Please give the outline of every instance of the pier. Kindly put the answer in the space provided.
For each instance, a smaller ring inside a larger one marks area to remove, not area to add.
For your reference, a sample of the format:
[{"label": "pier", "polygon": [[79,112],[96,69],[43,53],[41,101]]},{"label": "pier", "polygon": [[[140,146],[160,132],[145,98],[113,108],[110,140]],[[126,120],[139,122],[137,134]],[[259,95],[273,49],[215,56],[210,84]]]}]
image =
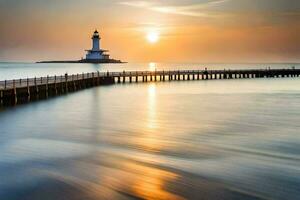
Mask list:
[{"label": "pier", "polygon": [[271,78],[300,77],[300,69],[293,69],[266,69],[232,70],[188,70],[166,71],[134,71],[112,72],[99,72],[87,73],[68,75],[40,77],[0,81],[0,106],[8,106],[25,103],[38,100],[69,93],[88,88],[103,85],[146,82],[169,81],[189,81],[204,80],[204,81],[216,79],[236,79]]}]

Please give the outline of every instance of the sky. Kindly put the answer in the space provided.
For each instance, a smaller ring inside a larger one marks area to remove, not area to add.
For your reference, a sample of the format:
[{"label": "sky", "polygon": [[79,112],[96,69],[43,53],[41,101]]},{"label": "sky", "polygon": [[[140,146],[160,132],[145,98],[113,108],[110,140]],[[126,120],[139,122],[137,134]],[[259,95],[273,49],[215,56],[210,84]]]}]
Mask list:
[{"label": "sky", "polygon": [[[51,60],[74,60],[79,59],[85,55],[84,50],[91,48],[91,34],[97,27],[102,37],[101,43],[102,48],[110,50],[111,57],[131,62],[263,62],[300,62],[300,0],[166,0],[162,1],[156,0],[146,0],[142,1],[128,0],[0,0],[0,61],[28,61]],[[158,42],[150,42],[146,36],[154,32],[158,38]]]}]

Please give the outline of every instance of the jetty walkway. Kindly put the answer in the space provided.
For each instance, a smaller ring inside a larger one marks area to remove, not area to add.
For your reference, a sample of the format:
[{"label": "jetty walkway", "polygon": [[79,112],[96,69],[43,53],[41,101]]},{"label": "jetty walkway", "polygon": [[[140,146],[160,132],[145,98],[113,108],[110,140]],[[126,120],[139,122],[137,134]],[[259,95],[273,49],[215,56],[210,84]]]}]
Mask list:
[{"label": "jetty walkway", "polygon": [[156,81],[173,81],[196,80],[227,79],[265,78],[273,78],[296,77],[300,77],[300,69],[291,68],[293,69],[255,69],[233,70],[194,70],[160,71],[134,71],[112,72],[98,72],[77,74],[69,75],[67,74],[59,76],[51,76],[35,78],[22,79],[8,80],[0,81],[0,106],[14,105],[28,102],[68,93],[87,88],[102,85],[107,85],[119,83],[132,83]]}]

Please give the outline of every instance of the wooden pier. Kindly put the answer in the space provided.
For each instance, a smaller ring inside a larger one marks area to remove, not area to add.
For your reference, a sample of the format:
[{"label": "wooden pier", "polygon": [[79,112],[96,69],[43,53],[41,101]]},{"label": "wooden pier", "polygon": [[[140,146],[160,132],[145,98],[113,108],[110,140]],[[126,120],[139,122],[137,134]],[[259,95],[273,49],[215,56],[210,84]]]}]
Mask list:
[{"label": "wooden pier", "polygon": [[46,99],[50,97],[77,91],[87,88],[102,85],[108,85],[118,83],[129,83],[146,82],[167,81],[204,80],[219,79],[235,79],[258,78],[274,78],[295,77],[299,77],[300,73],[300,69],[293,69],[261,69],[239,70],[190,70],[168,71],[140,71],[106,72],[99,72],[69,75],[67,74],[60,76],[53,76],[25,79],[20,79],[0,81],[0,106],[6,106],[19,104],[42,99]]}]

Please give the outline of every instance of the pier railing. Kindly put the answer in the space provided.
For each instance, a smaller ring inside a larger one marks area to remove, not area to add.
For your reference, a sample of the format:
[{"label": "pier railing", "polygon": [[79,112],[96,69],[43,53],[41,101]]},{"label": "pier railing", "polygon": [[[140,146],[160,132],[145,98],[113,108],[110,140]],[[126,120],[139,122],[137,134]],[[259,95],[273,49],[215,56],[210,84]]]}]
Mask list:
[{"label": "pier railing", "polygon": [[76,74],[70,75],[66,74],[58,76],[51,76],[9,80],[0,81],[0,105],[14,105],[18,103],[22,103],[47,98],[50,96],[56,96],[62,94],[100,85],[105,85],[118,83],[122,83],[166,81],[204,80],[219,79],[235,79],[258,78],[273,78],[296,77],[300,77],[300,69],[293,69],[255,69],[233,70],[180,70],[156,71],[133,71],[111,72],[97,72]]},{"label": "pier railing", "polygon": [[[290,75],[297,74],[299,73],[300,69],[244,69],[242,70],[176,70],[142,71],[133,71],[111,72],[96,72],[76,74],[68,75],[68,74],[56,76],[49,76],[30,78],[21,79],[5,80],[0,81],[0,88],[2,90],[15,88],[26,87],[41,85],[59,83],[69,82],[88,79],[92,78],[111,77],[116,79],[120,78],[135,77],[156,76],[160,77],[162,76],[166,77],[170,80],[170,76],[195,75],[203,76],[208,74],[208,77],[203,79],[210,79],[209,75],[213,76],[224,75],[230,75],[224,78],[238,78],[234,75],[249,75],[258,78],[254,75],[263,75],[265,77],[278,77]],[[214,78],[218,79],[223,78],[219,76]]]},{"label": "pier railing", "polygon": [[83,80],[89,78],[95,77],[96,76],[103,77],[104,75],[103,71],[102,73],[98,72],[100,73],[87,73],[68,75],[69,74],[57,76],[49,76],[21,79],[17,79],[0,81],[0,89],[9,89],[23,87],[40,85],[45,84],[52,84],[56,83],[69,82],[77,80]]}]

